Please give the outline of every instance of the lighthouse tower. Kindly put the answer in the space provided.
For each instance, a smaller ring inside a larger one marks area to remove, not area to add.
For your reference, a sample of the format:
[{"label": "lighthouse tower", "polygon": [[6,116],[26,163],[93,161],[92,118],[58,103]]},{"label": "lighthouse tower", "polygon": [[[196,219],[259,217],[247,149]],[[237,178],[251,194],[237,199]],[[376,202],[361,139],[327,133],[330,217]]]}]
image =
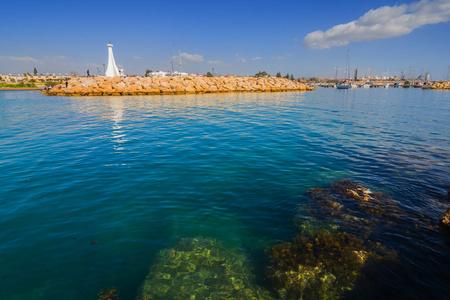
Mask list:
[{"label": "lighthouse tower", "polygon": [[108,64],[107,69],[105,75],[107,77],[111,77],[120,76],[117,66],[116,66],[114,58],[112,49],[113,45],[110,43],[107,44],[108,48]]}]

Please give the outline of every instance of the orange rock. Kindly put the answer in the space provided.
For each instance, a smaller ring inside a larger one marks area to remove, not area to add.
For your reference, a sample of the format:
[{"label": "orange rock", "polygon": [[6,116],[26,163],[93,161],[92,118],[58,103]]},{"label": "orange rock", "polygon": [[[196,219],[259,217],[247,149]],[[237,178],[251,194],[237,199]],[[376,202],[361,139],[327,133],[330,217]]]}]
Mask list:
[{"label": "orange rock", "polygon": [[[275,92],[280,91],[310,91],[315,89],[304,84],[281,78],[259,78],[245,77],[227,76],[225,77],[165,77],[161,78],[141,77],[131,77],[123,78],[119,77],[109,78],[105,77],[85,78],[78,78],[70,80],[67,89],[64,84],[55,86],[52,90],[45,93],[48,95],[54,95],[58,94],[69,95],[125,95],[148,94],[173,94],[213,92],[264,92],[271,91]],[[448,88],[448,84],[436,84],[435,88]]]}]

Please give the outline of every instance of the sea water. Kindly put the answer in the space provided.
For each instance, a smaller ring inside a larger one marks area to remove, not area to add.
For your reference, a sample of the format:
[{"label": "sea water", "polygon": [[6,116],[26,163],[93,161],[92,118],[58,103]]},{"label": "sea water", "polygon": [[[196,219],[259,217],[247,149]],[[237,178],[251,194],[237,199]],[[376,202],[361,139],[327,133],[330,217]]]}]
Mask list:
[{"label": "sea water", "polygon": [[450,92],[394,88],[338,90],[325,89],[304,93],[240,93],[161,96],[85,97],[48,97],[36,92],[0,91],[0,299],[96,299],[100,289],[117,288],[122,299],[134,299],[159,251],[172,247],[182,239],[200,237],[215,239],[226,247],[244,249],[254,268],[258,284],[270,290],[271,285],[264,275],[270,263],[266,250],[273,245],[291,241],[299,231],[294,219],[309,218],[308,197],[305,192],[311,188],[328,186],[331,182],[348,179],[361,183],[372,190],[389,194],[408,217],[394,227],[386,227],[370,237],[399,253],[396,265],[383,265],[367,276],[362,288],[347,297],[358,299],[394,298],[417,299],[447,299],[450,295],[450,238],[438,225],[438,220],[450,204],[447,194],[450,183]]}]

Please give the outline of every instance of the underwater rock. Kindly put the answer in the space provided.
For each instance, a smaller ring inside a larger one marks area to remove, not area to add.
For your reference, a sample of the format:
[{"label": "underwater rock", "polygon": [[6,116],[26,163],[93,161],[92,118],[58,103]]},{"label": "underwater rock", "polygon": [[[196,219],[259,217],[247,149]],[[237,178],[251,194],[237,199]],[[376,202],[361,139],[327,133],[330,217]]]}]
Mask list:
[{"label": "underwater rock", "polygon": [[245,255],[240,249],[229,249],[222,246],[220,242],[213,239],[203,238],[182,239],[174,248],[161,250],[140,289],[139,298],[158,300],[163,299],[274,299],[269,292],[254,284],[253,285],[254,275]]},{"label": "underwater rock", "polygon": [[98,300],[118,300],[119,298],[119,293],[117,289],[113,287],[106,290],[100,290],[100,292],[98,294],[99,297]]},{"label": "underwater rock", "polygon": [[314,202],[319,204],[321,208],[319,213],[321,217],[335,221],[341,226],[351,228],[364,234],[367,235],[371,232],[378,222],[382,222],[386,225],[390,225],[393,220],[398,220],[404,213],[390,196],[379,192],[373,192],[366,188],[363,184],[348,180],[333,182],[329,187],[323,188],[311,188],[306,193]]},{"label": "underwater rock", "polygon": [[300,229],[303,234],[310,235],[314,235],[321,231],[324,231],[330,233],[334,233],[338,232],[339,225],[315,219],[310,219],[302,220],[298,218],[297,217],[294,221],[295,225],[297,225]]},{"label": "underwater rock", "polygon": [[449,230],[450,230],[450,207],[444,214],[440,220],[440,225]]},{"label": "underwater rock", "polygon": [[274,288],[282,299],[339,299],[347,291],[353,289],[356,281],[361,275],[361,269],[371,261],[375,261],[383,259],[394,259],[396,255],[394,251],[389,251],[383,246],[378,243],[365,242],[358,238],[345,232],[331,233],[322,231],[314,235],[298,235],[292,243],[285,243],[272,246],[269,250],[269,255],[272,261],[271,266],[266,273],[272,280]]}]

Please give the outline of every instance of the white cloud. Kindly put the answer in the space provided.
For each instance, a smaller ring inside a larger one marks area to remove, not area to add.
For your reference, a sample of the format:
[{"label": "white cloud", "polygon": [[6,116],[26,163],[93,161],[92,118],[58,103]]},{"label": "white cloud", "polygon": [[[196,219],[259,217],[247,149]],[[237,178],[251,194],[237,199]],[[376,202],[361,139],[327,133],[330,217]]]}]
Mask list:
[{"label": "white cloud", "polygon": [[135,60],[140,60],[143,58],[139,56],[133,56],[132,58]]},{"label": "white cloud", "polygon": [[408,34],[415,29],[428,24],[433,24],[450,21],[450,0],[437,0],[433,1],[427,0],[422,0],[415,3],[392,6],[385,6],[368,12],[357,20],[344,24],[337,25],[324,32],[319,30],[308,34],[304,39],[303,46],[307,48],[318,49],[328,49],[332,47],[341,47],[346,45],[353,41],[357,42],[364,41],[369,41],[394,37]]},{"label": "white cloud", "polygon": [[198,62],[202,62],[204,61],[204,57],[202,55],[196,54],[181,53],[181,58],[186,61],[198,63]]},{"label": "white cloud", "polygon": [[263,58],[259,57],[255,57],[250,60],[254,61],[260,60]]},{"label": "white cloud", "polygon": [[223,64],[223,61],[217,60],[211,61],[213,60],[209,60],[208,63],[208,64],[215,65],[219,65]]}]

